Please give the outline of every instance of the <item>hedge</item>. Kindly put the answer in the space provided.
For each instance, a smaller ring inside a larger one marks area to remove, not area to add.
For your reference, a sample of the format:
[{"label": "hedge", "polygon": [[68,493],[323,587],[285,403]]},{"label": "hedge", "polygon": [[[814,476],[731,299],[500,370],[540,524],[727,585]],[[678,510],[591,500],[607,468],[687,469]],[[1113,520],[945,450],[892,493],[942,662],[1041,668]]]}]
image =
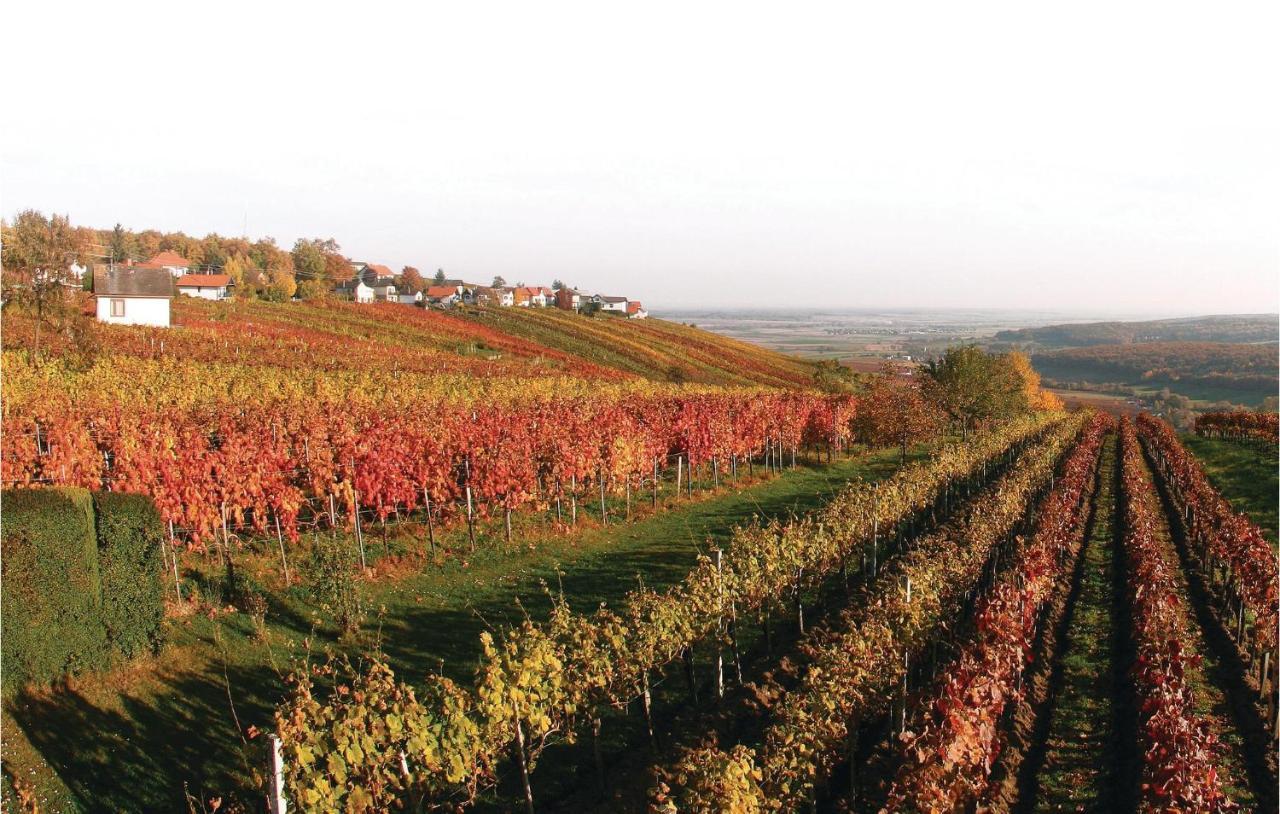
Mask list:
[{"label": "hedge", "polygon": [[104,666],[107,660],[106,632],[101,616],[102,596],[92,498],[87,490],[53,488],[32,490],[5,490],[0,497],[3,506],[2,531],[0,542],[0,577],[3,581],[0,621],[3,627],[2,669],[6,692],[28,681],[51,682],[68,672]]},{"label": "hedge", "polygon": [[150,500],[144,496],[66,488],[4,490],[0,497],[4,514],[0,521],[0,578],[2,582],[2,675],[6,696],[28,682],[51,684],[69,673],[108,667],[117,656],[132,658],[154,650],[160,639],[163,611],[161,519]]},{"label": "hedge", "polygon": [[141,495],[112,492],[96,492],[93,497],[102,592],[102,619],[111,649],[127,658],[133,658],[153,651],[159,642],[163,616],[162,555],[162,520],[150,499]]}]

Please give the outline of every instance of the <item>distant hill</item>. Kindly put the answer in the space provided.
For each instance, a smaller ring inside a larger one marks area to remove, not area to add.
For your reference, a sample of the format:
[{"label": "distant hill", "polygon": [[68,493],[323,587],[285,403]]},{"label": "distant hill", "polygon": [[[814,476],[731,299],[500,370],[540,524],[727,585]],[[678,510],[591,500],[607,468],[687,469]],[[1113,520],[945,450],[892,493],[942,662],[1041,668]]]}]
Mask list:
[{"label": "distant hill", "polygon": [[[643,379],[715,385],[760,385],[789,388],[814,386],[814,364],[764,348],[661,319],[631,320],[600,315],[590,317],[550,308],[463,308],[441,311],[390,303],[225,301],[217,302],[179,296],[173,300],[174,329],[104,325],[85,315],[63,331],[43,331],[42,350],[53,355],[91,355],[103,352],[151,358],[161,357],[291,368],[395,371],[514,378],[561,376],[607,380]],[[6,312],[3,337],[5,350],[33,346],[35,331],[30,316]]]},{"label": "distant hill", "polygon": [[1166,387],[1194,398],[1210,400],[1222,399],[1255,403],[1277,391],[1280,347],[1273,343],[1173,342],[1096,345],[1036,353],[1031,357],[1036,370],[1049,379],[1099,383],[1112,382],[1140,386]]},{"label": "distant hill", "polygon": [[1052,325],[1043,327],[999,331],[995,337],[995,341],[1050,348],[1165,342],[1211,342],[1244,343],[1273,342],[1280,340],[1280,317],[1274,314],[1226,315],[1132,322],[1106,322]]}]

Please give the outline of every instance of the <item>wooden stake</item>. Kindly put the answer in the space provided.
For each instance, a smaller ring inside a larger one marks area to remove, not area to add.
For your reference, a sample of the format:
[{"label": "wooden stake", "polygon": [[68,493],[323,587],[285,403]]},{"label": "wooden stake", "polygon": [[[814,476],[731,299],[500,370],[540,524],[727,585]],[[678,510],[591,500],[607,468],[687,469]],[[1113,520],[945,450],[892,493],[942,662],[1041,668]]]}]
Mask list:
[{"label": "wooden stake", "polygon": [[284,795],[285,786],[284,769],[281,739],[275,734],[269,734],[270,754],[270,763],[269,767],[270,781],[268,792],[269,814],[287,814],[288,805]]},{"label": "wooden stake", "polygon": [[428,539],[433,561],[436,555],[436,552],[432,514],[431,504],[428,490],[424,486],[423,491],[424,502],[426,510],[426,515]]},{"label": "wooden stake", "polygon": [[281,557],[284,576],[286,587],[290,584],[291,580],[287,563],[286,555],[278,512],[273,512],[279,548]]},{"label": "wooden stake", "polygon": [[173,523],[171,519],[168,524],[170,552],[174,578],[175,582],[175,591],[178,601],[182,602],[178,563],[178,553],[175,539]]}]

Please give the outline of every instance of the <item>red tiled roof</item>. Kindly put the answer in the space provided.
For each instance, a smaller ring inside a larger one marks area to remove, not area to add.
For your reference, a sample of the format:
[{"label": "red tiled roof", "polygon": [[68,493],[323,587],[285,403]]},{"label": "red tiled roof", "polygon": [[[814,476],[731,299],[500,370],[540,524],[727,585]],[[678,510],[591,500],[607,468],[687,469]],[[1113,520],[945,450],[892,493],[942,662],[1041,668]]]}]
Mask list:
[{"label": "red tiled roof", "polygon": [[456,288],[449,286],[430,286],[426,292],[426,296],[433,298],[439,298],[452,296],[457,294]]},{"label": "red tiled roof", "polygon": [[395,275],[390,268],[384,265],[376,264],[368,264],[368,268],[372,270],[380,277],[391,277]]},{"label": "red tiled roof", "polygon": [[220,287],[227,286],[231,281],[230,276],[225,274],[185,274],[178,278],[175,284],[179,287]]},{"label": "red tiled roof", "polygon": [[190,261],[174,252],[170,251],[162,251],[151,258],[146,264],[151,266],[188,267],[192,264]]},{"label": "red tiled roof", "polygon": [[642,304],[638,301],[628,301],[627,314],[633,314],[639,312],[642,308]]}]

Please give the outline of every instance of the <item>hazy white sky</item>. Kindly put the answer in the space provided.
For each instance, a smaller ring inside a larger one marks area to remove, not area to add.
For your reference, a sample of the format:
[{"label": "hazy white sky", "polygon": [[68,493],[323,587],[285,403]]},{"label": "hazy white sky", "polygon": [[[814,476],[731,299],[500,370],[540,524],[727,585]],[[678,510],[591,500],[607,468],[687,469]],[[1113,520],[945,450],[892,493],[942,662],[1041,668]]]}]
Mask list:
[{"label": "hazy white sky", "polygon": [[987,306],[1195,313],[1275,311],[1280,297],[1280,93],[1276,3],[635,3],[257,3],[6,3],[0,205],[7,216],[28,207],[68,213],[79,224],[234,234],[272,235],[284,246],[300,236],[333,236],[355,258],[487,281],[494,274],[534,283],[558,278],[589,289],[641,298],[649,305]]}]

